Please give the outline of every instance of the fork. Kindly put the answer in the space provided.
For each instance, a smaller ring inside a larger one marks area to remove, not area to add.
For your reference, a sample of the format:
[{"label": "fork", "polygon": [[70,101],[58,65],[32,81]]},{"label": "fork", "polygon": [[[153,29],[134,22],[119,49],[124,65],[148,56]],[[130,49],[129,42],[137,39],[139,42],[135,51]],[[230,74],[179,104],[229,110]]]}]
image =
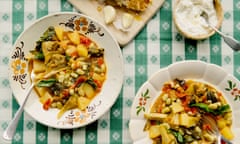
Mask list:
[{"label": "fork", "polygon": [[[10,122],[8,126],[4,132],[3,133],[3,138],[6,140],[12,140],[15,133],[16,129],[18,125],[19,118],[20,118],[24,109],[24,107],[32,90],[34,86],[34,82],[33,81],[27,91],[26,96],[23,102],[20,106],[18,110],[14,116],[14,117]],[[33,71],[32,71],[30,75],[32,80],[34,80],[35,75]]]},{"label": "fork", "polygon": [[203,123],[209,124],[211,127],[211,129],[206,130],[211,134],[216,135],[217,139],[216,144],[221,144],[221,141],[223,141],[228,144],[234,144],[228,140],[221,135],[217,126],[216,121],[214,118],[208,115],[204,115],[202,119]]},{"label": "fork", "polygon": [[219,34],[221,35],[226,44],[227,44],[235,51],[239,51],[240,49],[240,42],[232,37],[232,36],[227,35],[220,31],[209,23],[209,17],[207,13],[208,12],[203,11],[201,14],[201,15],[205,20],[209,27],[210,27]]}]

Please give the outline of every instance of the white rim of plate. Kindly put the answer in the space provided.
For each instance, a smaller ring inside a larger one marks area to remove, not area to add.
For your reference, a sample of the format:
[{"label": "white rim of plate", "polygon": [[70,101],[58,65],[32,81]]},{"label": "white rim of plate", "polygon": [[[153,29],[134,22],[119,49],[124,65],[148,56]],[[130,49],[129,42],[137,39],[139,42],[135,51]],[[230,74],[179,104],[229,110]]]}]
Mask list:
[{"label": "white rim of plate", "polygon": [[[235,135],[233,142],[238,144],[240,141],[236,134],[240,134],[240,121],[237,120],[237,117],[240,117],[240,110],[237,106],[236,102],[240,102],[240,97],[238,96],[239,101],[235,101],[233,96],[237,95],[231,95],[229,90],[229,93],[225,92],[224,89],[229,87],[229,81],[236,84],[236,88],[240,91],[240,82],[232,75],[228,73],[221,67],[217,65],[208,63],[198,60],[187,60],[173,63],[166,67],[159,70],[150,76],[148,80],[144,83],[142,85],[139,89],[136,95],[132,104],[130,118],[129,127],[130,135],[132,139],[134,144],[148,143],[152,143],[152,140],[148,136],[148,131],[143,131],[144,126],[147,120],[144,117],[144,113],[150,110],[151,106],[155,101],[158,96],[160,95],[163,84],[167,81],[172,80],[176,78],[185,79],[192,79],[204,82],[211,85],[226,95],[225,98],[230,105],[232,110],[233,116],[233,120],[232,129]],[[147,90],[150,97],[146,100],[146,104],[141,109],[138,113],[139,108],[136,107],[139,106],[139,99]],[[214,75],[209,75],[210,72]]]},{"label": "white rim of plate", "polygon": [[[119,95],[122,88],[123,81],[124,77],[124,74],[123,59],[121,50],[115,38],[109,31],[106,27],[92,18],[83,14],[82,14],[75,12],[57,12],[59,13],[55,13],[49,14],[43,17],[38,19],[34,22],[21,33],[16,40],[12,48],[16,48],[19,43],[21,42],[21,38],[32,28],[34,28],[36,24],[40,23],[42,20],[53,17],[57,17],[61,15],[69,15],[68,17],[70,18],[74,16],[84,17],[93,22],[97,25],[103,28],[104,32],[108,35],[108,37],[112,39],[112,43],[117,49],[115,50],[117,54],[116,58],[120,67],[118,75],[119,78],[116,79],[119,85],[118,86],[113,94],[110,94],[114,96],[113,97],[111,102],[104,106],[104,110],[94,118],[87,122],[83,124],[77,125],[67,125],[61,126],[56,124],[54,125],[49,123],[45,121],[40,120],[31,114],[27,108],[26,109],[27,103],[25,106],[24,111],[28,113],[29,117],[30,116],[38,122],[44,125],[55,128],[60,129],[70,129],[82,127],[90,124],[96,121],[97,120],[107,112],[115,103]],[[21,106],[24,98],[20,98],[16,95],[18,95],[13,86],[15,82],[12,80],[11,63],[11,57],[13,53],[13,49],[11,52],[10,60],[8,68],[9,72],[9,75],[10,85],[15,98],[17,101]],[[36,91],[32,91],[31,95],[34,95],[32,94]],[[51,25],[47,25],[43,27],[47,27]],[[36,38],[39,39],[39,38],[40,37]]]}]

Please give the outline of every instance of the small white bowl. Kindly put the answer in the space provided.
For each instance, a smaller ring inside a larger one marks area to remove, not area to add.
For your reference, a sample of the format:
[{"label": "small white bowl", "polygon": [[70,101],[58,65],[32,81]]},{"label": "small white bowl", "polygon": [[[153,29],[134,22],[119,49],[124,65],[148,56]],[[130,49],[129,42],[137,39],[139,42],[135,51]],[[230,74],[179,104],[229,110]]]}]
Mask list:
[{"label": "small white bowl", "polygon": [[[196,32],[196,33],[191,32],[188,30],[186,28],[187,25],[183,26],[183,24],[180,24],[179,19],[177,15],[179,14],[177,10],[180,3],[181,2],[183,2],[180,0],[176,0],[174,5],[173,12],[173,20],[175,25],[177,29],[184,37],[195,40],[200,40],[208,38],[214,34],[216,32],[211,28],[209,27],[205,29],[208,29],[207,32],[201,33]],[[216,12],[217,22],[215,26],[218,30],[220,28],[223,20],[223,11],[222,6],[220,0],[213,0],[214,7]],[[187,22],[186,20],[185,22],[181,22],[186,24]],[[205,27],[207,27],[207,25],[205,22]],[[194,9],[195,8],[191,9],[194,10]]]},{"label": "small white bowl", "polygon": [[81,127],[93,122],[100,118],[104,113],[108,111],[115,102],[120,92],[122,86],[124,73],[123,66],[123,60],[121,51],[119,45],[115,39],[107,29],[107,28],[99,23],[93,19],[89,17],[78,13],[70,12],[60,12],[62,13],[57,13],[46,16],[38,20],[25,30],[18,38],[13,46],[13,50],[10,56],[9,69],[9,76],[10,84],[15,98],[20,105],[21,105],[26,95],[26,91],[31,83],[30,79],[30,75],[28,71],[28,62],[25,57],[29,52],[29,51],[34,49],[36,42],[48,28],[50,26],[57,26],[61,25],[68,30],[76,30],[90,38],[98,44],[102,48],[104,48],[104,56],[107,67],[106,79],[104,83],[100,93],[92,100],[85,111],[80,111],[79,109],[75,109],[67,111],[60,119],[57,119],[57,114],[59,111],[58,109],[54,109],[44,110],[37,94],[34,90],[32,92],[25,106],[25,111],[32,117],[37,121],[41,123],[50,127],[58,128],[63,129],[69,129]]}]

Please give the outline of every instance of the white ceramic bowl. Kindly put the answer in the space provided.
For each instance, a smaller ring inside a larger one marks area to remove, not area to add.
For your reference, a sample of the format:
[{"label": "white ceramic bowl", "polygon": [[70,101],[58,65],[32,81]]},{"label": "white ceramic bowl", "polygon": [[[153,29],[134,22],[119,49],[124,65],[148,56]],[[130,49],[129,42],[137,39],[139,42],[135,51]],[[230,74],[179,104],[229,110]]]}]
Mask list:
[{"label": "white ceramic bowl", "polygon": [[[187,7],[187,6],[183,8],[184,7],[179,8],[180,3],[184,2],[181,0],[176,0],[174,4],[173,13],[173,21],[176,27],[180,34],[189,39],[198,40],[200,40],[208,38],[214,34],[215,34],[215,31],[211,28],[209,26],[208,28],[206,23],[204,24],[203,19],[199,20],[199,18],[195,24],[199,26],[192,26],[191,30],[186,27],[188,27],[193,24],[190,21],[194,20],[194,18],[188,18],[185,16],[181,18],[180,19],[179,13],[184,13],[188,15],[194,15],[195,18],[196,16],[196,8],[191,8]],[[220,0],[213,0],[214,10],[215,8],[217,20],[215,27],[218,29],[221,27],[223,19],[223,11],[222,6]],[[204,26],[206,31],[200,30],[203,27],[199,27],[200,22]],[[208,8],[204,8],[202,9],[206,9]],[[191,9],[191,10],[189,13],[190,8]],[[180,20],[183,19],[185,20]],[[194,28],[195,30],[192,29]],[[192,0],[188,0],[190,1]],[[211,13],[210,15],[212,15]],[[190,13],[192,14],[189,14]],[[201,16],[201,13],[200,14]],[[185,19],[186,18],[188,19]]]},{"label": "white ceramic bowl", "polygon": [[[27,113],[33,118],[37,121],[45,125],[56,128],[67,129],[76,128],[84,126],[90,123],[95,121],[108,111],[115,102],[120,92],[122,86],[123,80],[123,63],[122,54],[119,46],[117,42],[114,38],[105,27],[93,19],[87,16],[78,13],[68,12],[64,12],[62,13],[57,13],[46,16],[38,20],[29,27],[19,36],[14,45],[10,58],[9,70],[10,70],[9,74],[10,83],[14,96],[19,104],[21,104],[25,98],[27,88],[31,85],[30,76],[27,70],[28,70],[28,63],[25,57],[29,52],[29,51],[34,49],[36,41],[37,41],[46,29],[50,26],[55,26],[59,25],[63,26],[66,30],[77,30],[81,33],[89,37],[94,41],[101,47],[105,49],[105,59],[107,67],[107,77],[104,83],[101,91],[91,102],[86,111],[81,111],[77,109],[67,111],[60,119],[57,119],[57,114],[59,110],[55,109],[51,109],[47,111],[43,110],[42,105],[39,101],[38,95],[33,90],[24,108]],[[78,21],[80,20],[80,24],[75,23]]]},{"label": "white ceramic bowl", "polygon": [[130,117],[129,128],[131,137],[133,141],[133,144],[151,144],[152,140],[149,137],[149,132],[143,130],[147,120],[145,119],[144,114],[149,112],[153,104],[159,96],[161,94],[161,90],[165,82],[173,80],[176,78],[183,79],[190,79],[204,82],[212,86],[221,92],[224,96],[231,108],[233,117],[232,130],[235,136],[235,138],[231,141],[235,144],[240,143],[240,138],[239,140],[240,132],[240,121],[238,120],[240,116],[239,104],[239,100],[240,96],[238,92],[240,89],[240,84],[239,80],[232,75],[228,73],[221,67],[217,65],[204,62],[196,60],[190,60],[184,61],[174,63],[158,71],[151,76],[149,78],[139,89],[134,99],[131,110]]}]

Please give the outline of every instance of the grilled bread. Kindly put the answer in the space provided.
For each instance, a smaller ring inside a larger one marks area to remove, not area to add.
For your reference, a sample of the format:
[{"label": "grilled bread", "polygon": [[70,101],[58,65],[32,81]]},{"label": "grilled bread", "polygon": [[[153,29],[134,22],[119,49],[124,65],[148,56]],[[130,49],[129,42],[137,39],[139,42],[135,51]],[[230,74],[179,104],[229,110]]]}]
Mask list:
[{"label": "grilled bread", "polygon": [[125,8],[130,9],[136,11],[145,11],[147,7],[148,7],[152,0],[106,0],[106,3],[113,5],[116,5],[122,7],[127,7]]}]

